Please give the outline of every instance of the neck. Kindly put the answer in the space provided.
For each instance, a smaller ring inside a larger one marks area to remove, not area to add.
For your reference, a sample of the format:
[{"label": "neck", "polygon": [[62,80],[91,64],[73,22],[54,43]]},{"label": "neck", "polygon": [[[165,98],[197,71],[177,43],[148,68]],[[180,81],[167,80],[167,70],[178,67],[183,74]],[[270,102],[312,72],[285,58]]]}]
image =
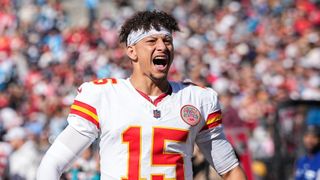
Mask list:
[{"label": "neck", "polygon": [[145,79],[139,78],[138,78],[135,76],[131,76],[130,79],[130,81],[134,88],[150,96],[158,96],[162,94],[167,92],[169,89],[169,83],[167,79],[163,80],[153,80],[149,78],[143,78]]}]

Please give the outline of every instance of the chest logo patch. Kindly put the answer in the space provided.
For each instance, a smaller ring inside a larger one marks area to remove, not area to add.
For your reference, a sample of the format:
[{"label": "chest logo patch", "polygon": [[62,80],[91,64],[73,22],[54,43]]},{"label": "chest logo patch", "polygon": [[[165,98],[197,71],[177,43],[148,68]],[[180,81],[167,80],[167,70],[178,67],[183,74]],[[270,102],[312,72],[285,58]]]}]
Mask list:
[{"label": "chest logo patch", "polygon": [[200,111],[195,107],[191,105],[185,105],[181,108],[180,113],[181,117],[184,121],[185,122],[190,125],[193,126],[197,125],[200,121],[201,117]]}]

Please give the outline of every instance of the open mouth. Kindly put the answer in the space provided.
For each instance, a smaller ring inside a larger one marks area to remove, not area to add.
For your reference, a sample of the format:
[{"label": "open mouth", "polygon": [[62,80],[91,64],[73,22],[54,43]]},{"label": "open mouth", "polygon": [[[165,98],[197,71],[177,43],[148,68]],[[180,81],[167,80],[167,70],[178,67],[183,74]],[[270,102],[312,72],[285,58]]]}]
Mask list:
[{"label": "open mouth", "polygon": [[164,56],[157,56],[153,59],[153,63],[156,69],[160,71],[161,71],[165,70],[168,64],[169,60],[168,56],[166,55],[162,55]]}]

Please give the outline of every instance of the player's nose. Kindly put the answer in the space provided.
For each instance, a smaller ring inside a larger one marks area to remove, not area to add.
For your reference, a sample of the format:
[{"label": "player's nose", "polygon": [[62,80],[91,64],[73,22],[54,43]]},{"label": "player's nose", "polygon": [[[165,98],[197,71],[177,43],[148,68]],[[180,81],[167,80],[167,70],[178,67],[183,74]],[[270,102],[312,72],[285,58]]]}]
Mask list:
[{"label": "player's nose", "polygon": [[157,41],[156,45],[156,49],[160,51],[161,50],[166,50],[167,48],[167,46],[165,42],[162,38],[159,38]]}]

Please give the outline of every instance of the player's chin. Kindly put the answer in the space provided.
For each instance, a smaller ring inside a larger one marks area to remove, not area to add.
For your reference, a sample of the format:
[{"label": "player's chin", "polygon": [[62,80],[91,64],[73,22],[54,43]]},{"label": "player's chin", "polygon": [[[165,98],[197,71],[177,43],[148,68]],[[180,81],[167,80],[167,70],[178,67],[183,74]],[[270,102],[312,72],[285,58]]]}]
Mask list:
[{"label": "player's chin", "polygon": [[165,73],[152,73],[151,76],[152,79],[156,81],[160,81],[167,80],[167,75],[169,74]]}]

